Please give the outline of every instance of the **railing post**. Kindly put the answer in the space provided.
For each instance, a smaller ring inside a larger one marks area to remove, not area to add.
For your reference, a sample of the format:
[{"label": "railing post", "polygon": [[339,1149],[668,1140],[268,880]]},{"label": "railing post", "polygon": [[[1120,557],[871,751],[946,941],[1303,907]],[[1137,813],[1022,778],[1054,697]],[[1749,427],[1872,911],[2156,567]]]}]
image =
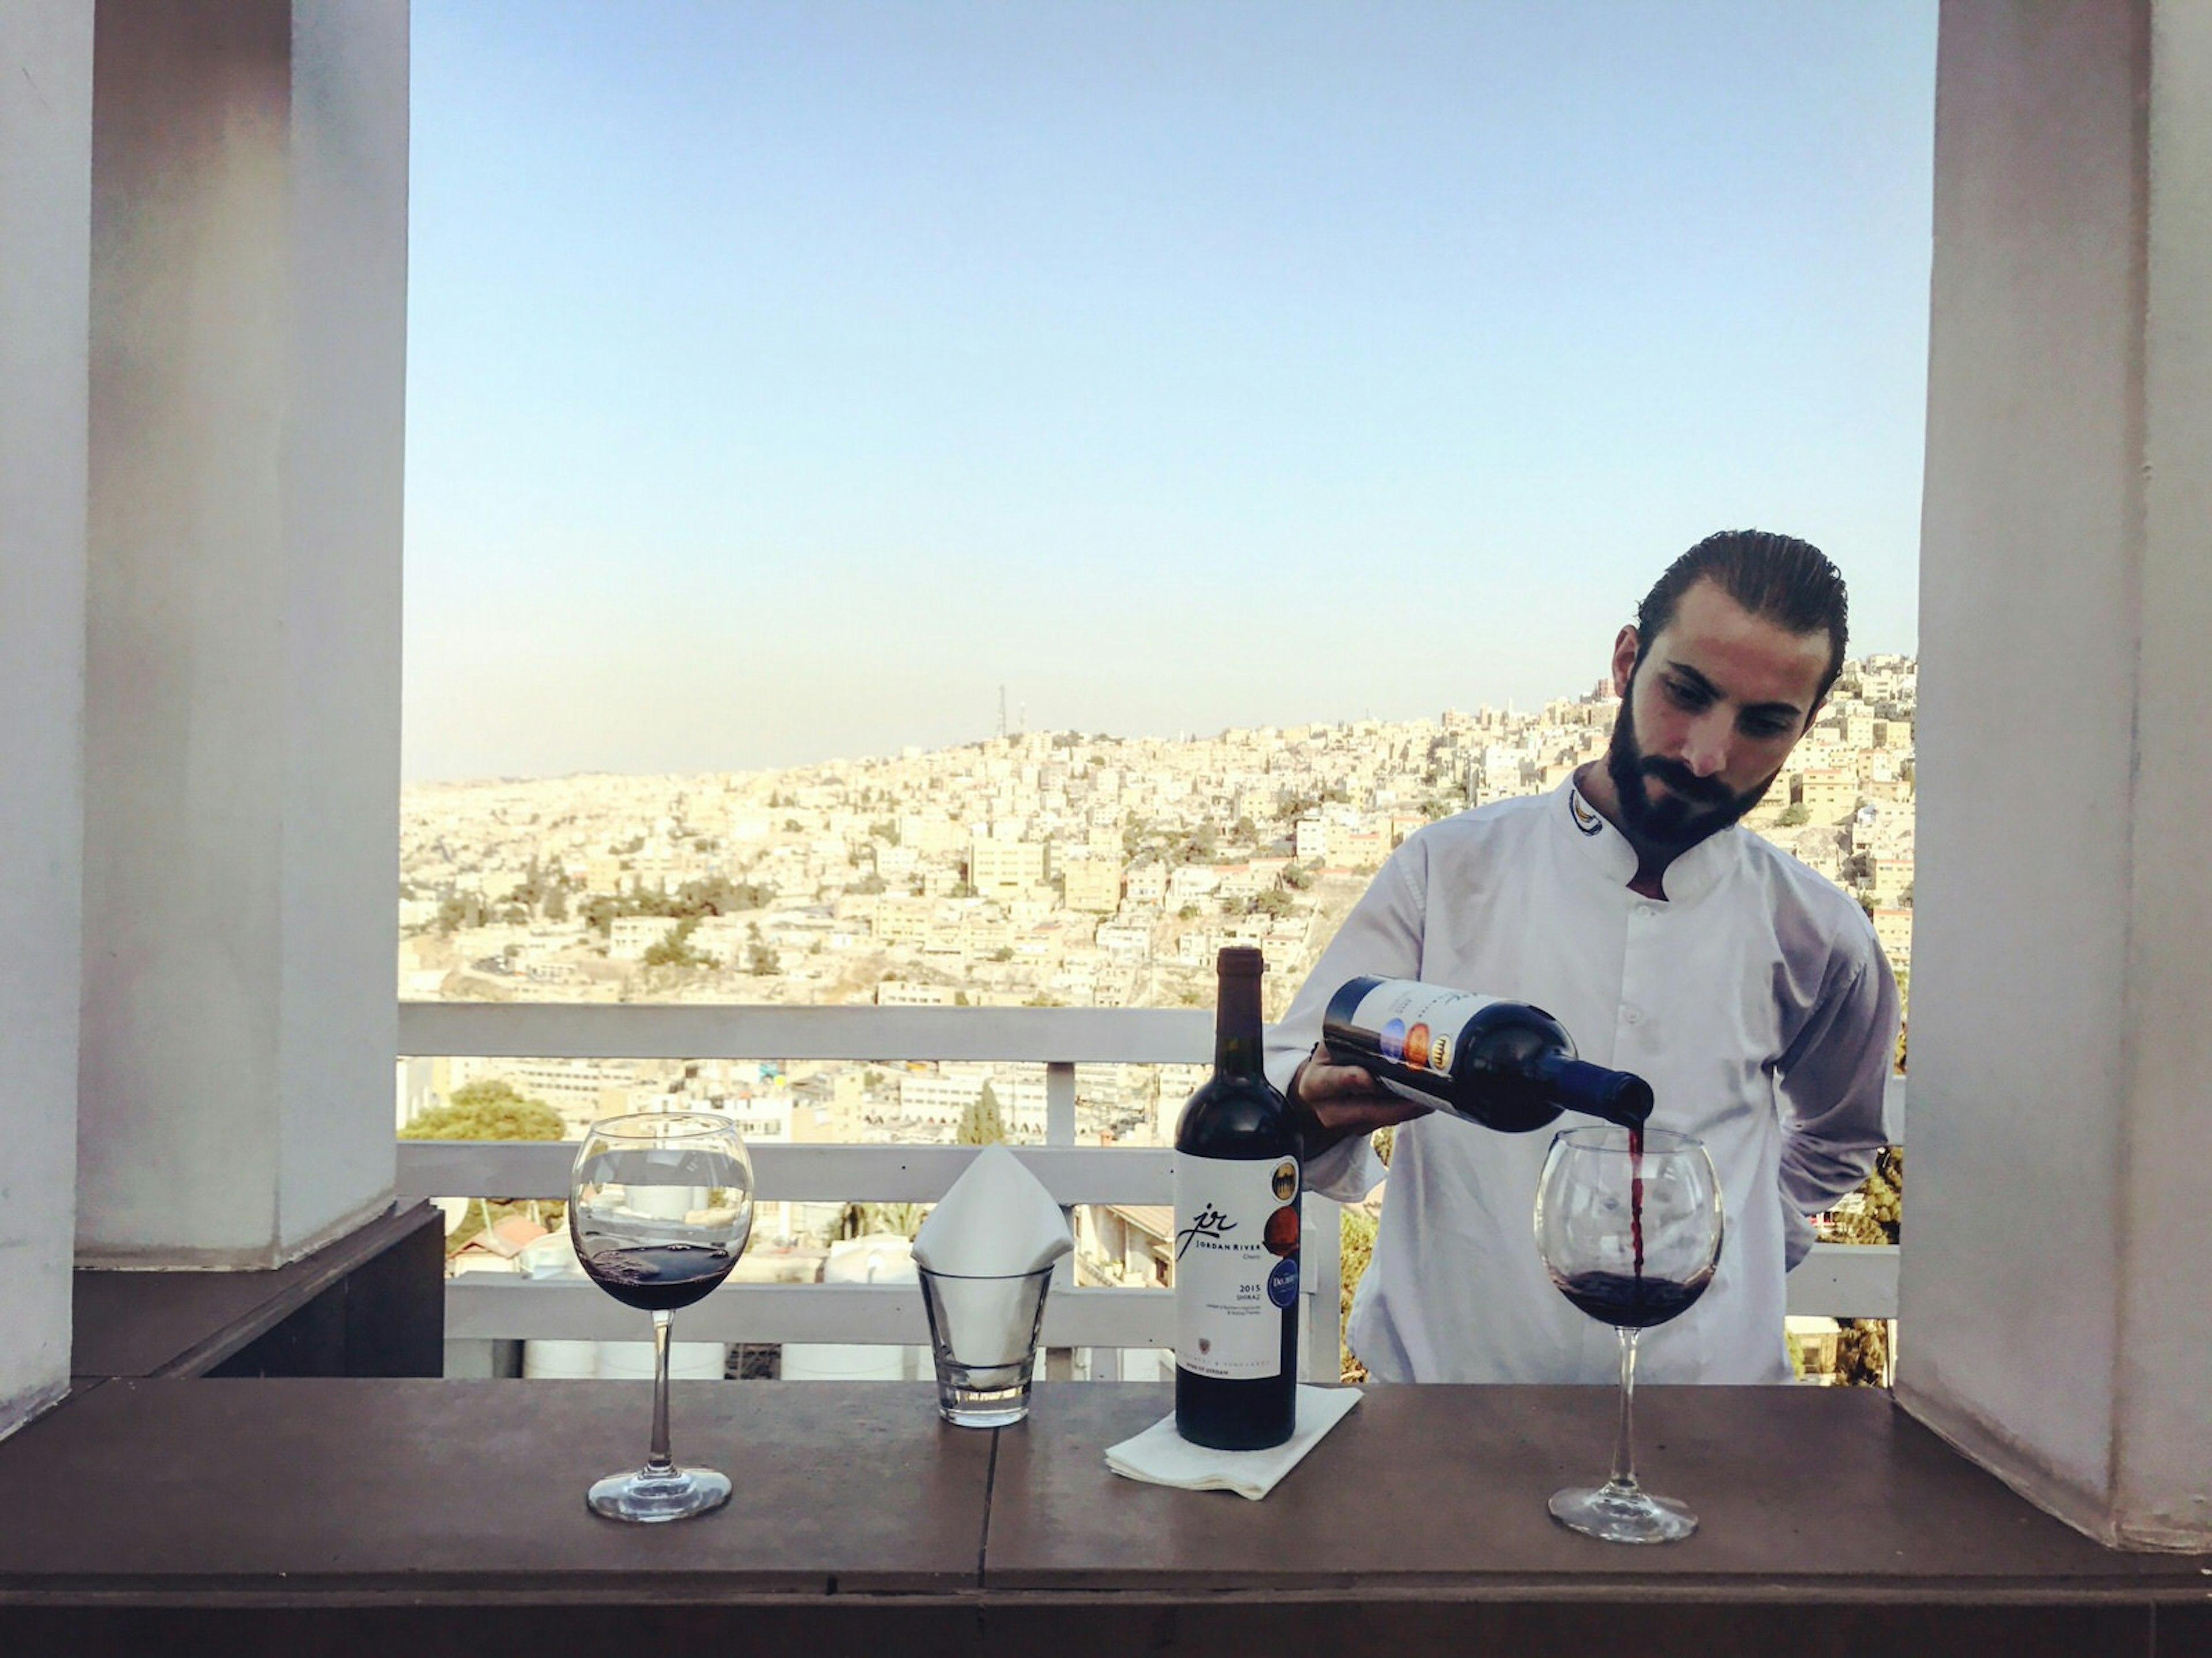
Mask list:
[{"label": "railing post", "polygon": [[1307,1324],[1306,1381],[1334,1385],[1343,1378],[1340,1349],[1341,1262],[1340,1258],[1342,1210],[1334,1199],[1309,1193],[1306,1198],[1307,1215],[1303,1229],[1303,1266],[1311,1291]]},{"label": "railing post", "polygon": [[[1075,1069],[1072,1061],[1053,1061],[1047,1064],[1046,1092],[1046,1144],[1049,1146],[1073,1146],[1075,1143]],[[1074,1348],[1052,1347],[1046,1352],[1046,1380],[1060,1381],[1073,1380]],[[1056,1264],[1053,1280],[1055,1287],[1066,1290],[1074,1286],[1073,1251]],[[1073,1206],[1062,1206],[1062,1216],[1073,1231]]]}]

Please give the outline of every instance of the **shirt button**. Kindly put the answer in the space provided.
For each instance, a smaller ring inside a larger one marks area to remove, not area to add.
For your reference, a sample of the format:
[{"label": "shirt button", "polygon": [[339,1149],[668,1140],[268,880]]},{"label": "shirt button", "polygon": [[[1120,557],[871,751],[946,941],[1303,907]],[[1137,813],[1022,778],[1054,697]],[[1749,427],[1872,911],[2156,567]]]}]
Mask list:
[{"label": "shirt button", "polygon": [[1642,1014],[1640,1011],[1632,1006],[1622,1009],[1622,1017],[1625,1023],[1632,1025],[1640,1023]]}]

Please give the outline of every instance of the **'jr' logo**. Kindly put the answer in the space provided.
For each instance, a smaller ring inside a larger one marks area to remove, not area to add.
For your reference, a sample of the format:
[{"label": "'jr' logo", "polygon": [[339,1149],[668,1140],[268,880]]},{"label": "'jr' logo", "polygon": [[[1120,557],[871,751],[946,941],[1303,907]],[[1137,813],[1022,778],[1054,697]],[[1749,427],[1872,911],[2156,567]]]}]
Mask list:
[{"label": "'jr' logo", "polygon": [[1226,1215],[1208,1206],[1201,1208],[1189,1226],[1180,1230],[1177,1235],[1176,1260],[1180,1260],[1193,1242],[1200,1238],[1219,1239],[1229,1230],[1235,1230],[1235,1223],[1230,1221]]}]

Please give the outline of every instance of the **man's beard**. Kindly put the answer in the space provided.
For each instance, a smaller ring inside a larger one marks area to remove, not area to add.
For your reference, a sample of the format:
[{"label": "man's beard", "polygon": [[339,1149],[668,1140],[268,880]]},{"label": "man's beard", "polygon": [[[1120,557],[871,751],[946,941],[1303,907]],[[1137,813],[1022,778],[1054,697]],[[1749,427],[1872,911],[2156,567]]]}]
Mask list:
[{"label": "man's beard", "polygon": [[[1678,853],[1735,823],[1759,802],[1779,774],[1778,769],[1745,793],[1733,793],[1715,778],[1699,778],[1680,761],[1644,754],[1633,725],[1634,683],[1632,680],[1618,714],[1605,762],[1626,827],[1633,837],[1656,847]],[[1669,790],[1655,802],[1648,795],[1644,779],[1656,778]]]}]

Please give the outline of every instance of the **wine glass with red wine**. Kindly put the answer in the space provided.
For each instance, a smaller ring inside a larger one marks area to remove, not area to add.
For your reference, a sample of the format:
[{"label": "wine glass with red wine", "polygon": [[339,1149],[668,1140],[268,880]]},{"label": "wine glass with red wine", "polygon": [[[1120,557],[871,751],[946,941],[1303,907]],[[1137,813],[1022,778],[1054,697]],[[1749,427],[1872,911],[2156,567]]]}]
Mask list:
[{"label": "wine glass with red wine", "polygon": [[1687,1538],[1698,1522],[1680,1502],[1646,1493],[1638,1484],[1632,1465],[1632,1400],[1637,1339],[1642,1331],[1686,1312],[1709,1285],[1717,1267],[1723,1232],[1722,1197],[1714,1168],[1701,1141],[1657,1128],[1577,1128],[1554,1137],[1540,1178],[1534,1217],[1538,1246],[1555,1286],[1583,1313],[1614,1327],[1620,1339],[1621,1386],[1618,1440],[1611,1478],[1602,1486],[1562,1489],[1549,1500],[1550,1513],[1571,1529],[1610,1542],[1657,1543]]},{"label": "wine glass with red wine", "polygon": [[592,1512],[610,1519],[647,1522],[672,1521],[709,1511],[728,1500],[729,1478],[713,1470],[678,1467],[670,1455],[668,1419],[669,1350],[673,1312],[702,1300],[728,1276],[749,1239],[754,1207],[753,1173],[742,1139],[728,1117],[711,1111],[669,1110],[610,1118],[590,1127],[573,1167],[568,1218],[579,1260],[590,1277],[616,1299],[653,1315],[655,1394],[651,1452],[642,1468],[604,1478],[590,1488],[586,1501]]}]

